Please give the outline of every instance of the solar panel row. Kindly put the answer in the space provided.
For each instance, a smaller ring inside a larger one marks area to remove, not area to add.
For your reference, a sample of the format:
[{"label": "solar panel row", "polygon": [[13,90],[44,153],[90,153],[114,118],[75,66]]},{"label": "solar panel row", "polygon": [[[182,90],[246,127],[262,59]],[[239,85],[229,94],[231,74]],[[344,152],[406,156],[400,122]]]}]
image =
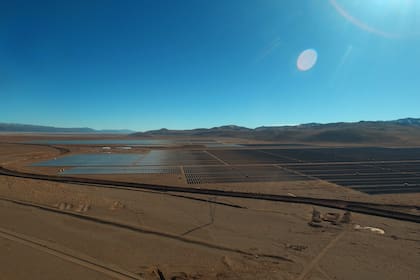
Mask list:
[{"label": "solar panel row", "polygon": [[35,164],[35,166],[66,166],[78,168],[66,170],[64,174],[88,174],[88,172],[99,174],[155,173],[168,174],[179,174],[179,166],[183,166],[186,179],[189,184],[210,183],[253,182],[261,182],[304,179],[304,177],[280,169],[272,165],[279,165],[306,175],[324,180],[370,194],[420,192],[420,148],[393,149],[389,148],[303,148],[299,149],[229,149],[204,151],[200,150],[153,150],[145,154],[91,154],[73,155]]}]

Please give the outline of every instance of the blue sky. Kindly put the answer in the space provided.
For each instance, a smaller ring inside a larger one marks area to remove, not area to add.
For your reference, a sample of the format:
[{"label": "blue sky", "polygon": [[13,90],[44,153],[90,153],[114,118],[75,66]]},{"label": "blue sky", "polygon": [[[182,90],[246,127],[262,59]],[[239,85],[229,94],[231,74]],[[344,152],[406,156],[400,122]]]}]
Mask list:
[{"label": "blue sky", "polygon": [[[395,119],[405,117],[420,117],[420,2],[407,0],[319,0],[313,1],[241,0],[217,1],[211,0],[124,1],[94,0],[78,1],[25,1],[0,1],[0,122],[26,123],[69,127],[86,126],[100,129],[109,128],[127,128],[137,130],[157,129],[163,127],[180,129],[234,124],[251,127],[312,122],[324,122]],[[295,64],[299,55],[305,49],[315,49],[318,55],[317,63],[309,71],[299,71]]]}]

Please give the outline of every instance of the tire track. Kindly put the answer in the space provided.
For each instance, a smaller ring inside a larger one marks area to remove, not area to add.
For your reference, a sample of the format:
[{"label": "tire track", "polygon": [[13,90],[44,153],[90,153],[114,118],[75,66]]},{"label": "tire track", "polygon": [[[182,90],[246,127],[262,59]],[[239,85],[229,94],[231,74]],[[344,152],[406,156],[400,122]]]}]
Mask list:
[{"label": "tire track", "polygon": [[[257,255],[240,249],[231,248],[226,246],[214,244],[199,240],[185,237],[165,232],[158,231],[128,224],[113,220],[96,217],[78,213],[59,209],[51,207],[30,202],[23,201],[2,197],[0,195],[0,201],[3,201],[27,207],[30,207],[49,212],[69,216],[74,218],[96,223],[143,234],[151,235],[174,240],[178,242],[194,245],[211,249],[253,257]],[[267,254],[258,254],[258,257],[262,257],[274,259],[289,262],[294,262],[292,260],[282,256]]]},{"label": "tire track", "polygon": [[343,237],[346,232],[347,231],[342,231],[342,232],[333,238],[321,251],[310,263],[308,266],[306,266],[299,276],[295,279],[298,280],[304,280],[309,273],[315,268],[323,257],[328,251],[331,247],[332,247]]},{"label": "tire track", "polygon": [[8,240],[13,241],[59,258],[66,261],[82,266],[88,269],[96,271],[117,279],[128,280],[136,279],[141,280],[142,278],[138,275],[124,270],[113,265],[105,264],[100,261],[87,256],[83,256],[79,253],[74,252],[67,248],[62,248],[52,243],[29,236],[2,228],[0,228],[0,237]]}]

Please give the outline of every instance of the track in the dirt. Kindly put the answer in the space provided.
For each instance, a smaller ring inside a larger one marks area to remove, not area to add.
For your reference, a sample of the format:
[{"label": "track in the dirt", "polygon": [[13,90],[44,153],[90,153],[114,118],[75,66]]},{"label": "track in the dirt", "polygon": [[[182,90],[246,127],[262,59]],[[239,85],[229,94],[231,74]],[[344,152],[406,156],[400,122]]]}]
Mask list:
[{"label": "track in the dirt", "polygon": [[27,173],[9,170],[0,166],[0,175],[31,179],[51,181],[64,183],[79,184],[93,184],[111,188],[124,188],[150,190],[165,192],[173,192],[228,197],[242,198],[260,200],[275,201],[293,203],[307,204],[345,210],[371,215],[407,221],[411,222],[420,223],[420,216],[408,213],[393,210],[393,208],[411,208],[420,209],[419,206],[388,205],[362,202],[348,201],[333,199],[326,199],[306,197],[296,197],[268,194],[241,192],[227,191],[212,189],[196,188],[169,186],[124,182],[85,178],[80,178]]},{"label": "track in the dirt", "polygon": [[[163,232],[140,227],[118,221],[92,216],[70,211],[62,210],[48,206],[30,202],[7,198],[0,197],[0,201],[11,203],[22,206],[35,208],[44,211],[68,216],[79,219],[104,225],[110,226],[143,234],[151,235],[174,240],[180,242],[198,246],[216,250],[244,255],[252,257],[255,257],[255,253],[251,253],[243,250],[224,246],[219,244],[215,244],[195,239],[185,237],[184,234],[180,236],[166,232]],[[257,255],[261,257],[284,261],[289,262],[293,262],[293,260],[282,256],[261,253]]]},{"label": "track in the dirt", "polygon": [[80,253],[74,252],[67,248],[61,248],[56,244],[35,238],[35,237],[24,235],[20,233],[13,232],[7,229],[0,228],[0,237],[6,239],[10,240],[35,249],[48,254],[52,255],[61,259],[84,267],[90,270],[96,271],[104,274],[116,279],[144,279],[140,277],[140,276],[120,268],[115,267],[115,265],[111,266],[102,262],[87,256],[82,256]]}]

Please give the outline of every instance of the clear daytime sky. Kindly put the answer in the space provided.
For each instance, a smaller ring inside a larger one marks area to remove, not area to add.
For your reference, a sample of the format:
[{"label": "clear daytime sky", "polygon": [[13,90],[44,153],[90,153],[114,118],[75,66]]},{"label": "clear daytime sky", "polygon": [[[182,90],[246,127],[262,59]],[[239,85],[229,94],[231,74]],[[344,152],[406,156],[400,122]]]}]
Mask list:
[{"label": "clear daytime sky", "polygon": [[[370,120],[387,120],[408,117],[420,117],[420,2],[413,0],[313,0],[291,1],[267,0],[132,0],[82,0],[38,1],[0,0],[0,122],[23,123],[69,127],[85,126],[98,129],[126,128],[140,131],[159,128],[182,129],[233,124],[250,127],[301,123]],[[311,55],[308,69],[298,69],[297,64],[299,55],[309,48]]]}]

